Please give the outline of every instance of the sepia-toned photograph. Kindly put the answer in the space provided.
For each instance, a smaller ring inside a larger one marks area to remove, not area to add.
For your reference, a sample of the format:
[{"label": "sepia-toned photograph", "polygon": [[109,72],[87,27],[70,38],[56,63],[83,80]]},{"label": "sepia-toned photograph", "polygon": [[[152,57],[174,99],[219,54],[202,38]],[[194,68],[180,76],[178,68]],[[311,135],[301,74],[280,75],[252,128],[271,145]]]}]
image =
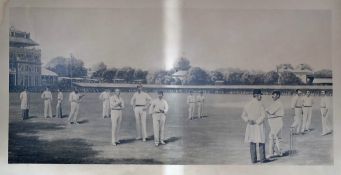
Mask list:
[{"label": "sepia-toned photograph", "polygon": [[229,9],[207,8],[79,8],[32,7],[10,7],[9,12],[9,64],[8,75],[9,99],[8,164],[122,164],[193,165],[334,165],[333,128],[333,97],[332,42],[332,14],[330,10],[316,9]]}]

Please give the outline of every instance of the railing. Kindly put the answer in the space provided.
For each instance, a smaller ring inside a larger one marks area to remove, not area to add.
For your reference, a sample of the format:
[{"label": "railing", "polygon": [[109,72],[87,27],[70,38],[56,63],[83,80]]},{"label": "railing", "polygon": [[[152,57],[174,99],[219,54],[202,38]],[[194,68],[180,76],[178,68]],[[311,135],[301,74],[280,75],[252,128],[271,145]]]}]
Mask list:
[{"label": "railing", "polygon": [[26,56],[26,54],[39,55],[39,56],[41,55],[41,51],[40,49],[32,48],[19,48],[11,47],[10,49],[10,53],[14,53],[19,54],[17,53],[21,54],[25,54]]}]

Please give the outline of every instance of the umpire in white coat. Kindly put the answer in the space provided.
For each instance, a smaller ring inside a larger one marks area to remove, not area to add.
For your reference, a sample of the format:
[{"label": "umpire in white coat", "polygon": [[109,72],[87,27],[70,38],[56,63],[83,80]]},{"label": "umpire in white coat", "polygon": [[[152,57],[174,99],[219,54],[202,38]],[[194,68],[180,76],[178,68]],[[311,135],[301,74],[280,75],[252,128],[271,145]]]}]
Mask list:
[{"label": "umpire in white coat", "polygon": [[103,110],[102,113],[102,117],[105,118],[110,117],[110,110],[111,112],[110,107],[110,90],[106,90],[100,94],[99,99],[103,102],[102,107],[103,105],[102,110]]},{"label": "umpire in white coat", "polygon": [[258,143],[259,145],[260,162],[264,163],[267,162],[265,154],[265,131],[264,124],[265,114],[265,110],[263,105],[261,102],[262,98],[262,94],[260,89],[257,89],[253,90],[253,98],[250,102],[245,105],[243,112],[241,116],[243,120],[247,123],[245,135],[245,142],[251,143],[250,144],[251,163],[256,163],[257,161],[257,154],[256,147]]},{"label": "umpire in white coat", "polygon": [[23,120],[27,119],[29,116],[29,95],[27,91],[27,88],[25,88],[23,92],[20,93],[21,109],[21,115]]},{"label": "umpire in white coat", "polygon": [[195,104],[195,96],[194,96],[192,91],[190,91],[190,93],[188,97],[187,96],[188,111],[188,119],[191,120],[194,118]]}]

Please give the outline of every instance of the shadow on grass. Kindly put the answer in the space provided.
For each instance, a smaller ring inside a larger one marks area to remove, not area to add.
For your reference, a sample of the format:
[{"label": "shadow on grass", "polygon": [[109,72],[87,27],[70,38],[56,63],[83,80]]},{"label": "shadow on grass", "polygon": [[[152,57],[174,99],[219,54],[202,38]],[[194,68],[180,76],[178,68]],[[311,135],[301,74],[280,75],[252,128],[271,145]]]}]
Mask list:
[{"label": "shadow on grass", "polygon": [[122,144],[126,144],[131,143],[136,141],[136,139],[134,138],[130,138],[128,139],[121,139],[120,142]]},{"label": "shadow on grass", "polygon": [[80,124],[84,124],[90,122],[87,120],[81,120],[77,122]]},{"label": "shadow on grass", "polygon": [[[169,138],[165,139],[167,140],[163,140],[167,143],[175,142],[179,140],[180,139],[182,138],[180,137],[171,137]],[[154,140],[154,135],[152,135],[148,137],[147,140],[147,141],[150,140]]]},{"label": "shadow on grass", "polygon": [[180,139],[182,138],[180,137],[171,137],[167,139],[164,141],[167,143],[175,142]]},{"label": "shadow on grass", "polygon": [[47,163],[51,164],[162,164],[162,162],[156,161],[153,159],[106,159],[95,157],[101,152],[92,149],[93,145],[88,143],[85,139],[61,139],[52,141],[39,139],[39,137],[34,135],[39,132],[48,131],[55,131],[62,130],[65,126],[58,124],[38,122],[32,123],[19,121],[21,122],[14,122],[9,125],[8,163],[39,163],[43,164]]}]

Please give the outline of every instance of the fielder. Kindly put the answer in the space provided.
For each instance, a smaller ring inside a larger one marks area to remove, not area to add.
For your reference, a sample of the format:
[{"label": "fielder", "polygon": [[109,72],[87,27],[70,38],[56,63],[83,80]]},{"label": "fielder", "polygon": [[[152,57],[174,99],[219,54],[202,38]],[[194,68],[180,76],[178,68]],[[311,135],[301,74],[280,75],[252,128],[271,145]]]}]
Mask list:
[{"label": "fielder", "polygon": [[203,91],[200,91],[200,96],[199,94],[196,98],[198,106],[198,116],[199,118],[203,117],[204,114],[203,113],[204,104],[205,98],[203,94]]},{"label": "fielder", "polygon": [[63,94],[59,88],[58,91],[57,98],[56,113],[56,117],[58,118],[62,118],[62,108]]},{"label": "fielder", "polygon": [[301,96],[302,94],[301,90],[297,89],[296,92],[296,93],[293,97],[291,103],[291,107],[294,111],[295,115],[294,117],[294,121],[290,128],[292,128],[296,129],[296,133],[294,134],[300,134],[302,122],[302,113],[303,115],[302,108],[302,100]]},{"label": "fielder", "polygon": [[194,96],[192,91],[190,91],[190,93],[188,97],[187,98],[187,103],[189,108],[187,109],[189,110],[188,119],[191,120],[194,118],[195,102],[195,96]]},{"label": "fielder", "polygon": [[27,88],[25,88],[23,92],[20,93],[21,109],[21,115],[23,120],[28,119],[29,115],[29,95],[27,91]]},{"label": "fielder", "polygon": [[141,139],[141,127],[142,125],[142,141],[145,142],[147,138],[146,123],[147,110],[150,102],[151,101],[151,97],[146,93],[142,91],[142,85],[138,85],[137,88],[137,92],[135,93],[134,94],[131,100],[131,105],[132,105],[135,116],[136,126],[137,133],[136,140],[137,140]]},{"label": "fielder", "polygon": [[322,133],[321,135],[323,136],[328,134],[332,132],[332,129],[329,127],[328,122],[328,116],[329,116],[328,114],[329,110],[328,112],[329,107],[328,98],[327,99],[325,91],[321,91],[321,96],[320,107],[322,123]]},{"label": "fielder", "polygon": [[78,92],[78,90],[74,90],[70,93],[69,98],[69,100],[71,107],[70,113],[68,119],[69,124],[74,124],[72,123],[79,124],[77,121],[79,110],[79,104],[81,100],[82,97],[84,97],[84,95],[80,95]]},{"label": "fielder", "polygon": [[270,127],[269,140],[269,157],[273,157],[274,155],[274,147],[275,145],[278,151],[278,155],[282,156],[283,154],[280,145],[279,135],[283,127],[283,122],[282,117],[284,117],[284,109],[283,105],[279,99],[281,94],[280,91],[273,91],[272,96],[273,102],[266,110],[267,115],[268,113],[268,122]]},{"label": "fielder", "polygon": [[105,118],[110,117],[110,91],[108,90],[103,91],[100,95],[99,98],[103,103],[102,113],[102,117]]},{"label": "fielder", "polygon": [[153,122],[154,138],[155,146],[159,146],[159,144],[165,144],[164,140],[165,138],[164,134],[164,130],[166,118],[166,114],[168,111],[168,104],[163,98],[163,91],[159,91],[158,94],[158,98],[153,100],[150,107],[150,113],[152,114]]},{"label": "fielder", "polygon": [[262,94],[260,89],[257,89],[253,90],[253,98],[250,102],[245,105],[241,118],[247,123],[245,134],[245,142],[251,143],[250,144],[251,163],[256,163],[257,161],[257,144],[259,144],[259,148],[260,160],[261,163],[265,163],[268,162],[265,155],[265,131],[264,124],[265,114],[265,110],[263,105],[261,102],[262,98]]},{"label": "fielder", "polygon": [[120,143],[118,136],[118,134],[120,127],[122,119],[122,110],[124,107],[124,102],[122,98],[120,96],[120,90],[118,89],[116,89],[114,95],[110,97],[111,118],[112,124],[112,145],[116,146],[116,145]]},{"label": "fielder", "polygon": [[311,126],[312,109],[313,104],[313,100],[311,96],[310,97],[311,93],[308,89],[306,92],[306,94],[303,98],[302,101],[303,107],[302,105],[303,115],[303,120],[302,125],[301,132],[310,131],[311,131],[310,124]]},{"label": "fielder", "polygon": [[52,97],[52,93],[48,90],[50,89],[46,87],[45,91],[42,93],[41,97],[44,101],[44,116],[45,118],[52,117],[52,109],[51,105]]}]

